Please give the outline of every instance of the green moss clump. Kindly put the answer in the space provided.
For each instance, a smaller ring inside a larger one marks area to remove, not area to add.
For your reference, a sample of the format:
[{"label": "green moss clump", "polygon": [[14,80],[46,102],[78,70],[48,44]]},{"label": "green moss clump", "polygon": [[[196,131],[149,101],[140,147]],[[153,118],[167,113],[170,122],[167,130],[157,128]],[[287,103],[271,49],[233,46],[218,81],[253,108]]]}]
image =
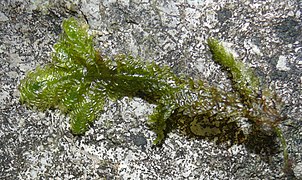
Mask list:
[{"label": "green moss clump", "polygon": [[[261,135],[273,136],[277,135],[282,138],[278,124],[284,119],[280,113],[281,104],[276,95],[269,90],[261,88],[259,80],[252,71],[241,62],[236,60],[232,54],[228,53],[218,41],[212,38],[208,40],[209,49],[213,56],[213,60],[229,73],[229,77],[232,82],[233,89],[231,93],[217,87],[211,86],[201,80],[196,80],[183,76],[177,76],[166,66],[160,66],[152,62],[144,62],[129,55],[120,54],[111,59],[100,54],[94,47],[93,40],[88,33],[88,25],[73,18],[63,21],[63,33],[58,41],[54,46],[54,51],[52,55],[53,61],[42,68],[38,67],[35,71],[29,73],[21,82],[19,88],[21,95],[21,102],[45,110],[51,108],[58,108],[63,112],[69,114],[71,118],[71,132],[77,135],[85,133],[89,127],[102,111],[108,100],[117,100],[126,96],[131,97],[138,97],[158,106],[150,116],[148,123],[150,127],[158,136],[153,143],[158,144],[162,143],[168,133],[175,128],[179,128],[181,132],[192,137],[204,138],[218,142],[244,143],[253,141]],[[249,133],[244,132],[239,123],[244,118],[252,127]]]},{"label": "green moss clump", "polygon": [[94,121],[109,99],[116,100],[125,96],[134,97],[140,97],[151,103],[162,102],[167,103],[168,96],[178,91],[181,87],[176,84],[177,77],[172,73],[168,67],[160,67],[154,63],[140,63],[140,61],[128,55],[117,55],[113,61],[105,57],[101,57],[99,53],[95,50],[91,36],[88,35],[88,26],[84,23],[72,18],[64,21],[62,26],[64,31],[58,42],[54,45],[53,62],[42,68],[37,68],[36,71],[28,73],[26,78],[22,80],[19,87],[21,94],[21,102],[29,104],[31,106],[35,106],[42,110],[53,108],[58,108],[71,116],[71,129],[74,134],[83,134],[88,128],[89,124]]}]

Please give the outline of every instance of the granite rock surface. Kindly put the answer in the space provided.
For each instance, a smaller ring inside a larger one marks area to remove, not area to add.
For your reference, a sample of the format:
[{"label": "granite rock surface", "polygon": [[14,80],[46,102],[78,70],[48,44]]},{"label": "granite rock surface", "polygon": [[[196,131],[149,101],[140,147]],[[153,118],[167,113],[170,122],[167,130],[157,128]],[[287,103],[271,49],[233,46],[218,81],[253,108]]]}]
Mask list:
[{"label": "granite rock surface", "polygon": [[[302,179],[302,127],[302,4],[299,0],[235,1],[230,0],[162,1],[137,0],[133,1],[64,0],[1,0],[0,5],[0,179],[179,179]],[[285,103],[284,111],[289,117],[281,126],[288,143],[288,149],[294,173],[286,176],[282,170],[282,152],[265,159],[261,155],[249,151],[243,146],[235,145],[227,147],[202,140],[188,139],[176,132],[170,133],[162,147],[153,147],[152,142],[156,135],[148,129],[145,122],[155,106],[137,98],[131,99],[125,97],[117,103],[110,103],[102,115],[84,136],[73,136],[69,130],[69,119],[55,110],[40,112],[20,104],[17,86],[26,73],[51,61],[52,46],[60,36],[62,19],[73,16],[83,18],[87,21],[95,37],[96,46],[104,54],[110,56],[121,53],[131,54],[145,60],[151,60],[170,66],[175,73],[204,79],[215,85],[228,88],[230,83],[218,65],[213,63],[205,42],[208,37],[216,37],[235,53],[236,57],[253,69],[260,78],[280,95]]]}]

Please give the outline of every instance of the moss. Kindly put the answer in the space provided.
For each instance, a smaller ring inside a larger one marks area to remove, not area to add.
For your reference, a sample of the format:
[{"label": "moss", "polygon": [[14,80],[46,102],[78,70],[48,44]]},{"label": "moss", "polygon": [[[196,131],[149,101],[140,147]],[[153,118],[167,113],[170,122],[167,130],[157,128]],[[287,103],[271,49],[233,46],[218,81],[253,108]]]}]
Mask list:
[{"label": "moss", "polygon": [[[93,39],[88,33],[88,25],[74,18],[63,21],[63,32],[59,40],[54,46],[53,59],[52,63],[28,73],[26,77],[22,80],[19,88],[21,95],[21,102],[31,106],[35,106],[42,110],[50,108],[58,108],[63,112],[69,114],[71,118],[71,130],[73,134],[79,135],[84,133],[99,115],[108,100],[117,100],[126,96],[131,97],[139,97],[150,103],[157,105],[153,114],[149,116],[148,125],[157,135],[154,144],[161,144],[168,133],[177,127],[183,133],[191,137],[213,140],[219,143],[226,142],[237,143],[237,144],[250,142],[249,134],[253,137],[259,134],[275,137],[277,132],[278,136],[282,137],[278,125],[284,119],[280,113],[281,103],[276,94],[260,86],[259,80],[250,69],[228,52],[224,48],[217,40],[212,38],[208,40],[209,49],[213,56],[213,60],[229,73],[229,77],[232,82],[233,92],[227,92],[223,89],[209,85],[201,80],[194,80],[183,75],[177,76],[166,66],[160,66],[153,62],[144,62],[129,55],[121,54],[117,55],[112,59],[102,55],[94,48]],[[245,133],[238,122],[244,118],[252,127],[249,133]],[[286,149],[284,138],[281,145]]]},{"label": "moss", "polygon": [[234,89],[247,101],[253,101],[257,95],[259,91],[260,86],[259,85],[259,80],[254,74],[251,69],[247,68],[242,62],[236,60],[232,54],[226,51],[224,47],[218,42],[218,40],[211,38],[208,39],[208,44],[211,52],[213,56],[213,60],[219,64],[230,74],[230,78],[232,81]]}]

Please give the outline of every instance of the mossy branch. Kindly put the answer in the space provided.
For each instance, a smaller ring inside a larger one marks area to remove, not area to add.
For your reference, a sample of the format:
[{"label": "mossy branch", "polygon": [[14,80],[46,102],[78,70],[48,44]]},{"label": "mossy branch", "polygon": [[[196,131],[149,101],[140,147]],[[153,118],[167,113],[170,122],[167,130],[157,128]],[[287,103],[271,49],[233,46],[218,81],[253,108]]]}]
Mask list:
[{"label": "mossy branch", "polygon": [[[208,39],[209,48],[213,56],[213,60],[229,73],[234,91],[231,93],[217,87],[211,86],[201,80],[194,80],[185,76],[177,76],[166,66],[160,66],[153,62],[144,62],[129,55],[120,54],[111,59],[100,54],[94,47],[93,40],[88,33],[88,25],[74,18],[64,20],[62,27],[63,32],[59,40],[54,46],[54,51],[52,55],[53,61],[42,68],[38,67],[35,71],[29,73],[21,82],[19,88],[21,95],[21,102],[45,110],[51,108],[58,108],[63,112],[69,114],[71,118],[71,129],[73,134],[83,134],[100,114],[108,100],[115,100],[125,97],[139,97],[150,103],[157,105],[152,115],[150,115],[148,123],[157,136],[154,144],[161,144],[168,133],[175,128],[179,128],[181,132],[193,137],[200,137],[219,142],[244,143],[248,141],[250,135],[243,131],[238,122],[241,119],[247,119],[252,126],[253,132],[261,132],[268,135],[275,131],[281,139],[283,148],[286,149],[285,141],[277,127],[281,120],[285,120],[280,113],[280,102],[274,93],[260,87],[259,80],[252,71],[225,49],[217,40],[212,38]],[[285,159],[288,153],[284,153]]]}]

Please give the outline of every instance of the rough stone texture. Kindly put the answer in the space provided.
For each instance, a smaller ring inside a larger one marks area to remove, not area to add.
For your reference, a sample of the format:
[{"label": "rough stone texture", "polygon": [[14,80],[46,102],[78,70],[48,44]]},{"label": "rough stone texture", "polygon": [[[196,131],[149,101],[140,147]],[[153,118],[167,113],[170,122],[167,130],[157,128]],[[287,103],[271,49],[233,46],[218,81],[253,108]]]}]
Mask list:
[{"label": "rough stone texture", "polygon": [[152,144],[155,134],[149,130],[145,123],[154,106],[146,103],[140,99],[123,98],[120,102],[110,104],[103,115],[85,135],[80,137],[73,136],[69,130],[68,118],[57,111],[38,112],[20,105],[17,85],[27,71],[51,61],[52,46],[58,38],[61,29],[60,24],[64,18],[72,16],[86,18],[95,36],[96,46],[105,54],[110,56],[119,53],[127,53],[140,56],[142,60],[152,60],[171,66],[175,73],[182,73],[198,78],[207,79],[210,83],[226,87],[230,84],[217,65],[212,62],[205,41],[209,37],[216,37],[236,52],[236,56],[255,69],[256,73],[267,83],[270,88],[275,88],[286,104],[284,112],[290,118],[281,126],[287,141],[294,174],[297,179],[301,179],[302,159],[302,94],[302,4],[300,0],[235,1],[231,0],[176,1],[114,1],[82,0],[72,1],[48,0],[1,0],[0,5],[0,153],[0,179],[208,179],[289,179],[295,177],[286,177],[282,171],[282,152],[264,161],[259,154],[248,152],[244,146],[233,146],[229,148],[200,140],[189,140],[175,132],[171,133],[162,147],[153,148]]}]

